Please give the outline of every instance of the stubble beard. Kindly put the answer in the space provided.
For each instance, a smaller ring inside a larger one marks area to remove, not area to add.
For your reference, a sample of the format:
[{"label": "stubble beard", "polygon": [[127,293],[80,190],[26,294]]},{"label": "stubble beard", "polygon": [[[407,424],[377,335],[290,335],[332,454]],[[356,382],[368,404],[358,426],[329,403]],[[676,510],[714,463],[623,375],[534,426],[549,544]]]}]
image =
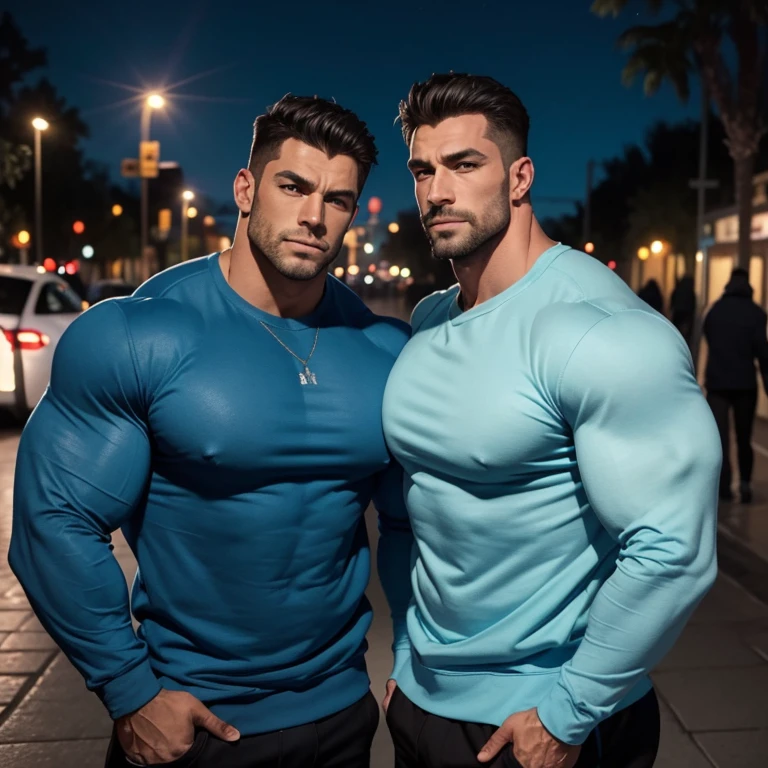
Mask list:
[{"label": "stubble beard", "polygon": [[287,257],[283,250],[285,240],[295,236],[304,239],[311,239],[307,232],[287,231],[276,232],[269,222],[259,215],[258,209],[254,207],[251,212],[247,227],[247,234],[252,250],[262,254],[277,272],[287,279],[297,281],[308,281],[315,278],[327,269],[339,254],[343,241],[340,237],[338,242],[330,245],[321,262],[309,258]]},{"label": "stubble beard", "polygon": [[[431,208],[422,219],[422,224],[429,240],[433,257],[439,261],[447,261],[460,262],[468,260],[488,242],[509,226],[511,216],[509,206],[509,185],[507,182],[492,203],[480,222],[474,214],[443,208]],[[428,222],[435,218],[448,218],[454,216],[466,221],[470,231],[463,235],[448,231],[434,231],[428,227]]]}]

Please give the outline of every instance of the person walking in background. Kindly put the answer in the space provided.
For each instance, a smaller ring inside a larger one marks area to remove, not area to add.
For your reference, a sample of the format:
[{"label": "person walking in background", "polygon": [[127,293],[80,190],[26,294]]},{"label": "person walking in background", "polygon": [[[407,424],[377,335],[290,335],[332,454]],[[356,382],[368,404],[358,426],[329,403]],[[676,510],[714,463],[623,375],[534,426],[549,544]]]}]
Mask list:
[{"label": "person walking in background", "polygon": [[749,503],[752,499],[751,477],[754,459],[751,438],[758,394],[755,360],[759,363],[764,387],[768,393],[768,340],[766,336],[767,314],[752,300],[753,292],[746,269],[736,268],[733,272],[722,297],[714,304],[705,317],[703,331],[708,347],[708,357],[705,376],[707,398],[718,426],[722,443],[723,459],[720,481],[720,500],[733,501],[731,464],[729,458],[730,412],[733,409],[740,479],[740,498],[742,503]]},{"label": "person walking in background", "polygon": [[686,274],[678,282],[672,294],[670,304],[672,322],[690,346],[692,337],[696,310],[696,298],[693,278]]},{"label": "person walking in background", "polygon": [[649,279],[638,293],[638,297],[644,301],[655,310],[661,314],[664,314],[664,303],[663,296],[657,281],[653,279]]}]

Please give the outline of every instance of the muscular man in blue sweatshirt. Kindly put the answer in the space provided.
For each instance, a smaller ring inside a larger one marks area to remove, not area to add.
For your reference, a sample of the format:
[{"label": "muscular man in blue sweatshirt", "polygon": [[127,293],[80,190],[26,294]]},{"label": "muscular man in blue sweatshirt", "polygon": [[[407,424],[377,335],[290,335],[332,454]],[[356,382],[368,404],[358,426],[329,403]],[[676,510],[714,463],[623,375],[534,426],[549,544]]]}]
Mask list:
[{"label": "muscular man in blue sweatshirt", "polygon": [[436,258],[451,259],[459,285],[425,299],[414,311],[413,335],[391,373],[384,399],[385,435],[406,473],[406,496],[418,552],[413,575],[414,600],[406,618],[412,653],[399,659],[387,712],[400,768],[470,766],[485,762],[534,768],[647,768],[654,763],[659,737],[658,707],[647,674],[666,653],[715,577],[715,537],[720,448],[714,421],[695,379],[686,343],[672,325],[637,298],[616,275],[593,258],[548,239],[534,218],[529,197],[534,171],[526,152],[528,120],[524,107],[512,92],[490,78],[440,74],[414,87],[400,111],[420,210]]},{"label": "muscular man in blue sweatshirt", "polygon": [[[117,722],[107,765],[172,763],[207,768],[282,766],[366,767],[379,714],[363,661],[372,610],[364,595],[369,577],[370,555],[363,514],[372,499],[380,513],[380,572],[394,618],[396,650],[407,644],[403,622],[410,595],[408,565],[412,540],[402,496],[402,472],[391,460],[382,432],[381,407],[386,378],[409,333],[405,324],[373,315],[352,292],[326,272],[356,214],[359,195],[376,154],[373,138],[356,115],[321,99],[285,97],[256,120],[249,166],[237,174],[233,191],[241,215],[231,250],[174,267],[154,277],[132,297],[100,303],[72,324],[57,347],[50,387],[25,428],[18,453],[10,562],[40,619]],[[111,552],[110,535],[121,528],[139,564],[130,604],[123,575]],[[130,609],[141,626],[133,633]]]}]

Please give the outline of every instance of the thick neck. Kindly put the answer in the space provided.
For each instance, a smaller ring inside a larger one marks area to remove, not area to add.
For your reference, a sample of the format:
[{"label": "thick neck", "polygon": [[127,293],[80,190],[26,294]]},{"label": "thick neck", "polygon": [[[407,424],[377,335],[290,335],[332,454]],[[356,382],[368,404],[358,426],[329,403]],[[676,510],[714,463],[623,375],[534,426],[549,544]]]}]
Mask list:
[{"label": "thick neck", "polygon": [[543,253],[556,243],[546,236],[535,217],[529,204],[524,204],[514,210],[509,225],[505,231],[485,244],[469,257],[453,264],[453,268],[461,289],[461,305],[465,311],[500,294],[523,277]]},{"label": "thick neck", "polygon": [[225,278],[233,290],[249,303],[266,313],[285,318],[299,318],[311,314],[321,301],[325,287],[327,270],[323,270],[317,277],[305,281],[289,279],[280,274],[263,254],[252,248],[247,236],[247,219],[240,218],[232,247],[227,251],[222,252],[219,263]]}]

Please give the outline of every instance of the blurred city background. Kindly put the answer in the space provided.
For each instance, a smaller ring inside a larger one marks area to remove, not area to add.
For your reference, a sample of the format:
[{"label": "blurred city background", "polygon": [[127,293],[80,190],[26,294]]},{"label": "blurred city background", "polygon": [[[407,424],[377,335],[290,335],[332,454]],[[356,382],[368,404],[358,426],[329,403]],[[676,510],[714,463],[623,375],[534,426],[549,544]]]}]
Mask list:
[{"label": "blurred city background", "polygon": [[[7,551],[15,453],[21,426],[47,385],[53,351],[66,326],[90,305],[106,298],[129,294],[149,276],[168,267],[230,246],[237,214],[230,192],[235,175],[247,162],[254,118],[287,92],[334,98],[366,120],[380,147],[379,164],[367,181],[358,217],[332,270],[377,311],[406,318],[420,297],[454,282],[450,267],[432,260],[413,197],[405,147],[394,117],[412,82],[449,69],[491,75],[517,91],[531,114],[530,154],[536,167],[533,206],[548,235],[583,250],[615,272],[679,327],[690,347],[701,380],[708,351],[701,338],[702,317],[723,292],[735,266],[747,270],[755,303],[768,308],[768,8],[767,0],[576,0],[459,2],[293,3],[289,7],[193,0],[122,5],[85,0],[68,6],[45,0],[21,0],[0,11],[0,545]],[[768,738],[768,402],[760,386],[753,446],[756,456],[752,504],[721,503],[719,529],[721,578],[655,679],[663,704],[662,766],[765,768]],[[3,557],[0,567],[0,765],[100,766],[110,726],[106,715],[36,622]],[[387,612],[375,575],[370,595],[378,611],[368,653],[375,690],[381,693],[389,662]],[[382,727],[376,741],[374,766],[392,765],[391,750]],[[129,578],[135,566],[119,535],[116,551]]]}]

